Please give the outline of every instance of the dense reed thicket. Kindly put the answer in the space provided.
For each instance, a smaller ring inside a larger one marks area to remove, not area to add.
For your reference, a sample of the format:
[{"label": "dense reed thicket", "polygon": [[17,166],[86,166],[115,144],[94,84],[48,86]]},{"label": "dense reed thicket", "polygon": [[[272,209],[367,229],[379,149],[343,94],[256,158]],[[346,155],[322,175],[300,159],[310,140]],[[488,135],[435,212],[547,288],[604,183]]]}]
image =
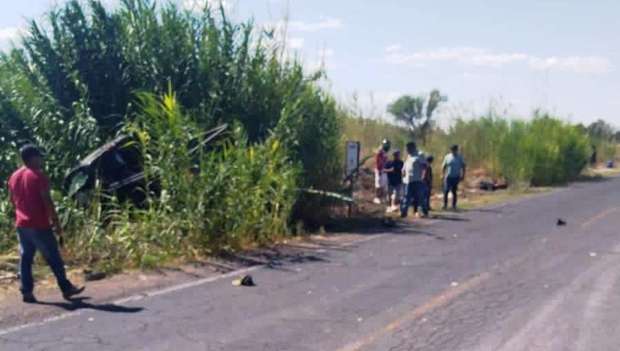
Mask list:
[{"label": "dense reed thicket", "polygon": [[[120,133],[130,132],[146,137],[140,139],[147,171],[157,170],[158,181],[162,182],[161,198],[153,199],[148,211],[124,211],[119,203],[117,211],[103,211],[100,203],[94,203],[91,208],[78,209],[57,190],[54,194],[69,222],[71,242],[75,244],[74,258],[118,262],[129,259],[141,263],[149,252],[190,252],[263,241],[288,232],[289,224],[317,211],[319,203],[300,198],[298,188],[336,189],[341,175],[341,122],[333,98],[319,87],[320,74],[309,74],[299,61],[290,58],[277,34],[256,26],[251,21],[239,24],[231,22],[223,9],[206,9],[199,13],[182,10],[173,4],[148,0],[122,0],[118,8],[106,9],[99,0],[71,1],[49,13],[45,22],[33,21],[20,46],[3,56],[0,65],[0,177],[3,181],[18,164],[16,148],[28,140],[45,148],[49,173],[55,189],[59,190],[66,172],[83,156]],[[209,128],[223,123],[234,126],[226,144],[217,152],[199,156],[200,175],[188,176],[187,142]],[[0,203],[0,250],[12,248],[14,243],[6,194],[3,188]],[[103,227],[104,216],[112,216],[111,226]]]}]

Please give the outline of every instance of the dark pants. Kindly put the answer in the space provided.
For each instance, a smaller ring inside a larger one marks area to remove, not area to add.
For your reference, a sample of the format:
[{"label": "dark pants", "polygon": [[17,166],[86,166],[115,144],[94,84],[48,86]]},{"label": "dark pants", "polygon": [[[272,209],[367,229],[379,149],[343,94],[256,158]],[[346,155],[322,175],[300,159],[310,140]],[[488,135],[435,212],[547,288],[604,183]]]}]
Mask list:
[{"label": "dark pants", "polygon": [[426,191],[425,195],[426,207],[429,211],[432,210],[431,207],[431,200],[432,188],[432,184],[426,183]]},{"label": "dark pants", "polygon": [[55,275],[59,288],[64,292],[69,291],[72,285],[67,278],[63,261],[60,254],[57,242],[52,230],[40,230],[25,228],[17,228],[20,246],[20,268],[21,290],[23,294],[30,294],[33,292],[34,284],[32,273],[32,266],[36,250],[40,251]]},{"label": "dark pants", "polygon": [[400,205],[401,217],[406,217],[408,212],[409,207],[413,205],[414,209],[414,212],[418,212],[418,208],[421,207],[423,214],[426,215],[428,214],[428,208],[426,198],[427,190],[427,186],[425,182],[420,181],[417,181],[406,184],[405,194],[403,200]]},{"label": "dark pants", "polygon": [[458,196],[457,194],[458,192],[458,188],[460,181],[460,177],[447,177],[444,181],[444,208],[446,208],[448,204],[448,194],[452,192],[452,207],[456,209]]}]

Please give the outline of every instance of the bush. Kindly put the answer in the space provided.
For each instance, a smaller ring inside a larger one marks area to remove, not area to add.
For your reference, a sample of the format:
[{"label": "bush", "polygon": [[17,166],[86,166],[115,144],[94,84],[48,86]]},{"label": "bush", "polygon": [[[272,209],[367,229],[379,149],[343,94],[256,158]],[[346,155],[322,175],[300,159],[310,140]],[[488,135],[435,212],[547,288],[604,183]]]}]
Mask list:
[{"label": "bush", "polygon": [[234,139],[221,145],[221,151],[208,153],[200,148],[193,152],[188,151],[188,140],[194,140],[202,135],[202,129],[183,110],[172,93],[161,98],[148,94],[140,94],[139,104],[141,112],[136,114],[133,122],[125,127],[125,131],[137,136],[139,146],[145,156],[145,172],[149,181],[158,181],[162,190],[159,195],[150,194],[148,209],[140,210],[113,202],[106,204],[107,211],[99,200],[87,208],[77,208],[66,202],[60,207],[69,206],[63,212],[69,228],[69,254],[72,259],[95,264],[110,270],[129,265],[148,267],[176,257],[199,256],[223,249],[237,249],[273,241],[288,234],[291,209],[297,197],[298,167],[289,160],[281,142],[275,138],[269,138],[265,143],[249,145],[241,127],[234,128]]},{"label": "bush", "polygon": [[494,116],[489,116],[467,121],[459,120],[452,126],[447,138],[451,142],[459,144],[471,168],[483,168],[496,177],[503,177],[512,182],[525,182],[535,186],[561,184],[575,179],[587,164],[590,153],[588,136],[576,127],[547,115],[534,117],[531,121],[514,120],[512,121]]},{"label": "bush", "polygon": [[[71,0],[48,15],[49,27],[33,21],[22,45],[1,57],[0,69],[0,139],[12,148],[0,149],[0,176],[6,176],[17,166],[15,150],[23,142],[32,141],[47,150],[48,171],[55,189],[59,189],[66,172],[92,150],[129,128],[149,137],[141,141],[147,155],[147,170],[161,179],[165,190],[148,212],[128,211],[120,207],[107,214],[99,203],[86,210],[76,208],[59,193],[53,194],[61,206],[62,217],[69,218],[71,235],[76,235],[76,245],[93,244],[92,250],[124,255],[111,249],[112,243],[127,245],[140,252],[147,246],[167,245],[180,235],[197,235],[199,227],[203,232],[202,242],[217,245],[239,246],[251,241],[263,242],[287,231],[299,187],[311,187],[326,190],[336,190],[341,173],[341,123],[333,99],[318,86],[319,74],[307,75],[299,61],[284,58],[285,46],[267,31],[256,29],[251,21],[239,24],[232,23],[224,12],[207,8],[198,14],[180,9],[172,3],[158,4],[152,0],[124,0],[112,10],[108,10],[97,0],[82,2]],[[200,177],[186,178],[188,157],[178,154],[186,140],[222,123],[234,125],[236,131],[221,151],[198,157],[203,170]],[[160,128],[161,114],[182,120],[182,124],[169,121],[175,129]],[[180,222],[157,222],[156,217],[173,218],[165,209],[178,212]],[[99,226],[111,212],[115,229],[111,232]],[[161,96],[172,90],[176,92],[156,104],[146,92]],[[179,112],[167,115],[161,110],[172,100]],[[297,211],[298,220],[321,209],[304,207],[304,211]],[[158,241],[146,233],[165,232]],[[3,197],[0,211],[8,211]]]}]

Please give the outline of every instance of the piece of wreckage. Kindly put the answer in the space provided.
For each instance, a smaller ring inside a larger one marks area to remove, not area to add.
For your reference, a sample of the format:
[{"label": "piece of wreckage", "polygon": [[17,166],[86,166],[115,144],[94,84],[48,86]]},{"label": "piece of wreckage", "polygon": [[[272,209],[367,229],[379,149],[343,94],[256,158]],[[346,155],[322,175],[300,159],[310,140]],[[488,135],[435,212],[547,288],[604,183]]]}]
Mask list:
[{"label": "piece of wreckage", "polygon": [[[113,196],[121,203],[129,201],[137,208],[145,208],[147,203],[147,193],[157,196],[162,192],[159,182],[154,180],[147,181],[143,167],[143,157],[136,141],[132,136],[122,135],[100,147],[81,160],[78,165],[69,172],[64,181],[64,189],[68,196],[74,199],[82,206],[86,206],[92,201],[96,189],[99,188],[104,199]],[[207,152],[214,151],[217,147],[214,143],[221,138],[228,127],[227,123],[205,132],[201,137],[188,142],[188,152],[194,153],[201,148]],[[189,170],[196,173],[200,169],[196,166]]]}]

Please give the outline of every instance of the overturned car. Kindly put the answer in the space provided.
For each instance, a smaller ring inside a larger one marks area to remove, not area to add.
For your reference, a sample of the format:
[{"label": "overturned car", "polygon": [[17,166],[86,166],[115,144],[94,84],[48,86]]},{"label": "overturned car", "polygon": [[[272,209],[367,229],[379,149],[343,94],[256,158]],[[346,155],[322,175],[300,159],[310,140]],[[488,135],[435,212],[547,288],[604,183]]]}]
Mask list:
[{"label": "overturned car", "polygon": [[[132,136],[122,135],[100,147],[81,160],[78,165],[69,171],[64,181],[64,189],[68,196],[76,199],[78,203],[85,206],[92,200],[96,189],[100,189],[102,194],[107,198],[114,196],[121,203],[129,201],[139,208],[145,208],[148,193],[158,195],[161,191],[159,183],[155,180],[151,180],[147,183],[143,166],[143,156],[140,149]],[[200,146],[209,151],[213,150],[212,144],[221,137],[227,128],[225,124],[206,132],[200,140],[190,140],[188,146],[188,152],[195,152]]]}]

